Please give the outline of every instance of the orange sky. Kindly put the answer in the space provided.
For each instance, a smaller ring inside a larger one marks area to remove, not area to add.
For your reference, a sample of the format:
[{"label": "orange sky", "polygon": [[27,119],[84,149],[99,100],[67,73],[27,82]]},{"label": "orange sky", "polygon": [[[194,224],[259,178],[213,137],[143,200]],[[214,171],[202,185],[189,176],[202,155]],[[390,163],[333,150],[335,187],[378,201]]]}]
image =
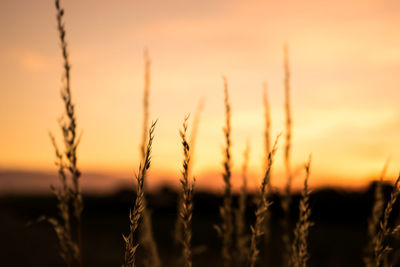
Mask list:
[{"label": "orange sky", "polygon": [[[292,77],[293,143],[293,166],[300,166],[312,152],[313,157],[311,185],[357,186],[378,175],[386,158],[391,157],[389,177],[394,178],[400,166],[400,105],[400,40],[398,32],[400,25],[400,3],[396,1],[263,1],[259,0],[213,1],[131,1],[71,1],[62,1],[66,11],[65,19],[72,66],[72,87],[79,127],[85,132],[78,152],[82,171],[107,172],[129,177],[138,166],[143,78],[142,48],[148,47],[152,58],[151,117],[159,120],[154,144],[152,170],[155,179],[176,183],[181,167],[181,146],[178,132],[185,114],[194,112],[200,99],[205,98],[205,106],[199,131],[194,172],[199,185],[219,187],[223,182],[212,174],[221,172],[223,138],[222,129],[224,122],[222,74],[227,76],[230,87],[232,113],[234,180],[239,180],[240,166],[247,136],[251,141],[251,169],[257,178],[261,175],[263,151],[263,126],[262,81],[268,82],[272,116],[272,130],[274,135],[284,130],[282,44],[289,42]],[[53,150],[46,131],[58,132],[57,119],[63,111],[59,94],[62,66],[53,1],[1,0],[0,8],[0,169],[53,170]],[[283,160],[281,151],[277,154],[274,183],[279,186]]]}]

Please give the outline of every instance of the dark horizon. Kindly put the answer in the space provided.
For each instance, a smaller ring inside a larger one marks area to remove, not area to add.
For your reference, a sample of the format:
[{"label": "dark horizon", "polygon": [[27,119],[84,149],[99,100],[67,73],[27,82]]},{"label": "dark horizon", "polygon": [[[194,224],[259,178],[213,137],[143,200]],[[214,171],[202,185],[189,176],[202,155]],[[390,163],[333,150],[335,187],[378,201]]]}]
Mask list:
[{"label": "dark horizon", "polygon": [[[13,169],[8,170],[0,170],[0,197],[3,195],[45,195],[52,194],[50,187],[59,185],[59,181],[58,174],[54,171],[21,170]],[[131,176],[114,175],[110,173],[92,172],[83,172],[81,179],[82,190],[84,194],[95,195],[113,195],[119,191],[128,190],[136,190],[136,182],[133,170]],[[313,191],[328,189],[353,192],[362,192],[369,189],[368,188],[379,179],[372,180],[366,185],[350,187],[346,185],[340,186],[336,185],[330,186],[320,186],[312,187]],[[151,192],[156,192],[164,188],[170,188],[173,190],[180,190],[179,180],[180,176],[176,176],[176,181],[172,183],[171,178],[146,188]],[[202,186],[196,188],[196,191],[209,192],[219,194],[223,190],[222,186],[219,188]],[[251,193],[259,190],[259,186],[254,186],[248,189]],[[213,174],[213,177],[222,181],[222,176],[219,174]],[[302,188],[294,188],[293,192],[298,193]],[[281,189],[273,187],[275,191],[280,191]],[[393,181],[384,181],[389,185]],[[234,188],[234,192],[238,192],[239,188]],[[151,180],[152,173],[149,177]]]},{"label": "dark horizon", "polygon": [[[364,266],[362,261],[367,237],[367,221],[371,213],[375,184],[364,192],[349,192],[327,189],[313,192],[310,201],[312,212],[311,220],[316,224],[310,229],[310,267],[329,266],[353,267]],[[4,252],[1,263],[8,266],[52,267],[62,265],[57,254],[57,244],[53,229],[46,223],[34,223],[38,217],[44,215],[56,215],[56,199],[52,196],[18,196],[0,197],[0,213],[3,217],[0,221],[0,250]],[[119,266],[122,260],[123,250],[123,241],[121,235],[127,233],[129,225],[127,215],[135,199],[135,193],[131,190],[124,190],[112,195],[106,196],[84,195],[85,205],[84,222],[85,236],[84,249],[86,266]],[[218,210],[222,200],[221,196],[205,192],[196,192],[194,200],[193,235],[193,248],[208,247],[193,258],[195,266],[220,266],[219,255],[220,240],[212,226],[220,221]],[[153,217],[155,238],[159,245],[161,256],[165,266],[175,266],[177,258],[175,245],[171,245],[176,215],[177,193],[168,187],[148,195],[148,203]],[[279,261],[280,232],[279,223],[282,213],[279,202],[279,196],[275,194],[270,198],[273,202],[271,209],[271,238],[268,242],[274,246],[264,247],[264,240],[260,245],[262,250],[260,262],[275,267]],[[254,206],[252,195],[248,195],[246,216],[248,224],[254,220]],[[292,225],[297,221],[299,195],[295,194],[293,198],[291,217]],[[15,263],[15,252],[23,250],[25,256]],[[385,197],[391,192],[392,186],[384,186]],[[393,218],[397,218],[399,209],[397,205],[393,213]],[[237,195],[233,199],[236,204]]]}]

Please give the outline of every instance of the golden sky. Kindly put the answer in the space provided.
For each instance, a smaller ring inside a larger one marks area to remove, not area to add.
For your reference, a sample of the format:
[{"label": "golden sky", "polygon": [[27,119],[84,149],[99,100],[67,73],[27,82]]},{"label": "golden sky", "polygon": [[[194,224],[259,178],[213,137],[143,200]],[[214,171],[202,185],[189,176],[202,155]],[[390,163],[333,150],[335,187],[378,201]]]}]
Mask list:
[{"label": "golden sky", "polygon": [[[388,177],[394,179],[400,166],[400,89],[400,36],[400,3],[396,1],[343,1],[263,1],[259,0],[185,1],[133,1],[65,0],[67,37],[72,65],[72,88],[79,126],[84,132],[79,151],[80,166],[83,172],[106,172],[128,177],[137,169],[141,128],[141,104],[143,84],[143,48],[148,46],[152,62],[150,108],[151,118],[158,119],[153,151],[152,174],[154,182],[178,183],[182,157],[179,132],[184,116],[195,111],[199,100],[205,99],[196,152],[194,173],[200,186],[221,187],[222,181],[218,175],[221,171],[224,119],[222,74],[228,77],[232,108],[233,153],[235,186],[239,185],[242,154],[248,137],[251,143],[250,170],[257,177],[261,176],[263,152],[263,124],[262,83],[268,82],[271,108],[273,136],[284,130],[283,93],[283,43],[289,42],[292,78],[293,144],[293,169],[302,165],[311,152],[313,156],[311,184],[315,186],[323,185],[350,186],[362,185],[378,175],[386,158],[392,158]],[[0,169],[53,170],[53,151],[47,132],[59,133],[57,119],[62,113],[62,102],[59,96],[61,86],[62,62],[56,25],[54,4],[50,1],[2,0],[0,6]],[[282,141],[274,172],[273,184],[280,186],[283,181]]]}]

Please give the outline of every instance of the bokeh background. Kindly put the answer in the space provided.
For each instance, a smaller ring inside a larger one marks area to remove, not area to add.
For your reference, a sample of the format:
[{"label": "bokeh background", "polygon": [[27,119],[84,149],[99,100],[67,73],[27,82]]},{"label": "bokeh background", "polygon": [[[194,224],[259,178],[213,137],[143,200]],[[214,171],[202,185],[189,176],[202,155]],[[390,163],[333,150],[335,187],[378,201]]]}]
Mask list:
[{"label": "bokeh background", "polygon": [[[177,266],[179,257],[172,238],[182,157],[179,129],[185,116],[190,113],[192,122],[199,103],[203,103],[194,158],[193,173],[196,177],[195,213],[193,223],[194,266],[220,266],[220,242],[212,224],[219,224],[218,208],[222,201],[219,193],[222,189],[222,157],[224,116],[222,75],[227,76],[232,110],[233,187],[236,191],[241,184],[241,164],[246,142],[250,140],[249,187],[254,190],[261,180],[264,163],[264,130],[263,83],[267,83],[271,112],[273,137],[284,131],[283,44],[289,44],[291,79],[291,104],[293,120],[293,150],[294,192],[302,186],[302,166],[311,153],[313,157],[310,177],[312,220],[316,223],[310,233],[310,266],[361,266],[367,240],[366,229],[373,199],[374,183],[387,159],[391,161],[384,181],[391,183],[396,178],[400,163],[400,106],[400,49],[400,2],[394,0],[280,1],[245,0],[217,1],[150,0],[146,1],[64,0],[67,39],[72,67],[72,94],[76,109],[78,128],[83,134],[78,153],[84,199],[84,260],[86,266],[120,266],[123,258],[123,234],[128,232],[128,213],[135,198],[133,178],[139,164],[139,145],[141,137],[144,66],[143,50],[148,49],[151,61],[150,118],[158,120],[153,146],[152,163],[148,180],[148,202],[153,215],[155,237],[165,266]],[[58,184],[49,130],[61,141],[58,120],[63,111],[60,90],[63,70],[53,0],[0,0],[0,266],[61,266],[56,237],[49,225],[34,222],[41,215],[56,215],[56,198],[51,195],[50,184]],[[261,263],[279,267],[281,241],[279,193],[285,182],[281,139],[272,175],[273,192],[271,238],[262,245]],[[254,204],[250,195],[247,215],[248,223],[254,220]],[[298,195],[294,195],[291,217],[292,223],[297,219]],[[385,186],[386,197],[392,188]],[[399,213],[396,206],[393,218]]]}]

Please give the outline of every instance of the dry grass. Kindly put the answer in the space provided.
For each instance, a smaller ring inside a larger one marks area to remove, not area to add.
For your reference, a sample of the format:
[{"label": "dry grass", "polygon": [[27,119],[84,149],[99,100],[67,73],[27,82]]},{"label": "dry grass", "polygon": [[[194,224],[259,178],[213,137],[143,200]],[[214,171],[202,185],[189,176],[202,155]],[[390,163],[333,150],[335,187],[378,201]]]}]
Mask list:
[{"label": "dry grass", "polygon": [[385,267],[389,266],[393,266],[388,262],[388,255],[392,249],[390,245],[390,241],[393,237],[397,236],[400,232],[400,225],[396,225],[392,227],[389,224],[389,218],[393,209],[393,207],[398,198],[400,194],[400,189],[399,185],[400,179],[400,174],[395,182],[394,187],[389,200],[384,210],[383,217],[380,221],[378,230],[375,235],[373,239],[374,255],[373,259],[372,266],[378,267],[383,266]]},{"label": "dry grass", "polygon": [[145,206],[144,184],[148,169],[149,169],[151,160],[151,154],[152,144],[154,137],[154,133],[156,122],[154,122],[150,127],[149,132],[149,136],[147,145],[146,150],[144,156],[144,161],[140,162],[138,174],[136,175],[137,183],[137,194],[133,209],[129,212],[130,227],[130,231],[127,236],[123,236],[125,243],[125,248],[124,267],[132,267],[136,266],[135,260],[136,250],[139,245],[136,240],[136,231],[140,224]]},{"label": "dry grass", "polygon": [[374,239],[376,238],[380,221],[384,211],[384,207],[385,201],[383,191],[383,180],[385,176],[388,167],[389,161],[388,159],[385,163],[380,175],[380,177],[376,185],[374,195],[374,201],[371,215],[368,221],[368,232],[369,242],[367,246],[367,254],[365,258],[364,257],[364,262],[367,267],[371,267],[375,265],[373,264],[374,260]]},{"label": "dry grass", "polygon": [[279,139],[279,135],[275,141],[274,145],[271,151],[268,156],[268,166],[261,184],[258,199],[257,207],[255,212],[256,220],[253,226],[251,226],[251,233],[250,246],[247,267],[254,267],[260,252],[257,246],[258,242],[260,238],[263,234],[262,230],[264,221],[268,208],[270,204],[267,200],[266,193],[266,189],[270,181],[270,173],[273,163],[273,159],[277,149],[277,143]]},{"label": "dry grass", "polygon": [[242,168],[242,185],[240,191],[238,202],[238,207],[235,211],[236,227],[235,231],[236,235],[236,246],[238,254],[238,262],[243,263],[246,261],[248,253],[248,245],[249,237],[245,230],[246,226],[246,211],[247,201],[248,191],[247,193],[248,168],[250,149],[250,145],[249,141],[247,141],[245,150],[243,154],[243,159],[244,157]]},{"label": "dry grass", "polygon": [[285,128],[286,126],[285,137],[284,162],[286,171],[286,183],[284,195],[281,204],[284,215],[281,223],[283,231],[282,238],[285,246],[284,259],[285,263],[289,261],[289,256],[291,247],[290,242],[290,216],[291,194],[292,175],[290,158],[291,152],[292,125],[292,121],[290,99],[290,77],[289,60],[289,56],[288,45],[286,44],[283,49],[284,53],[284,78],[285,100],[285,113],[286,119]]},{"label": "dry grass", "polygon": [[[146,204],[146,200],[144,198],[144,203],[143,218],[142,223],[140,226],[140,241],[147,255],[148,255],[144,261],[144,265],[150,267],[157,267],[161,265],[157,247],[154,237],[153,233],[151,212],[148,208]],[[146,146],[148,136],[149,120],[150,89],[151,77],[151,62],[148,51],[146,48],[143,55],[144,59],[144,78],[143,101],[143,107],[142,130],[142,138],[140,146],[140,151],[141,161],[144,162],[145,160]]]},{"label": "dry grass", "polygon": [[298,267],[307,267],[307,261],[310,256],[308,250],[308,241],[309,229],[313,224],[310,220],[311,213],[311,209],[309,205],[309,199],[310,193],[308,189],[308,182],[310,174],[311,156],[305,166],[306,176],[304,182],[304,186],[299,204],[299,217],[298,221],[294,230],[294,237],[291,249],[290,262],[289,266]]},{"label": "dry grass", "polygon": [[[61,91],[61,95],[65,106],[65,115],[60,121],[60,125],[62,129],[64,145],[64,156],[66,160],[66,167],[70,174],[72,185],[71,190],[73,206],[73,213],[77,222],[77,240],[79,248],[82,248],[81,235],[81,215],[83,208],[83,202],[80,190],[79,181],[81,174],[77,166],[77,150],[80,139],[77,135],[76,125],[75,110],[74,104],[72,102],[72,98],[70,86],[70,65],[68,56],[67,45],[65,38],[65,34],[66,34],[62,19],[64,11],[60,6],[59,1],[56,0],[57,15],[58,29],[61,42],[62,52],[64,63],[64,85]],[[81,256],[79,261],[81,262]]]},{"label": "dry grass", "polygon": [[[59,0],[55,0],[57,16],[57,25],[63,61],[63,73],[61,95],[64,107],[64,112],[59,122],[62,134],[62,146],[60,150],[54,136],[50,134],[56,157],[55,161],[61,186],[51,188],[57,198],[58,217],[40,217],[39,221],[46,221],[51,224],[56,233],[60,249],[59,253],[67,267],[83,266],[82,251],[82,221],[83,201],[80,186],[81,174],[77,164],[78,160],[77,153],[80,137],[77,133],[77,121],[71,91],[71,67],[66,39],[66,31],[63,19],[64,11]],[[273,161],[277,148],[278,137],[271,149],[271,116],[266,84],[264,84],[263,93],[265,125],[264,139],[265,143],[265,173],[258,194],[255,213],[255,221],[250,228],[251,233],[250,237],[246,232],[247,173],[250,149],[248,143],[244,155],[244,160],[242,168],[242,186],[240,190],[238,207],[235,211],[236,225],[233,220],[232,196],[231,113],[227,80],[223,77],[224,89],[225,125],[223,129],[225,141],[223,165],[224,194],[220,214],[222,221],[221,225],[216,227],[222,239],[222,258],[224,267],[231,267],[236,264],[234,258],[241,266],[246,262],[248,267],[254,267],[260,253],[258,245],[260,238],[268,233],[268,208],[271,203],[267,199],[272,190],[271,181],[271,173]],[[125,244],[124,267],[136,267],[136,249],[142,244],[146,257],[141,261],[145,266],[160,267],[161,263],[152,229],[151,212],[146,208],[145,183],[151,160],[151,153],[156,123],[149,124],[149,101],[151,77],[150,72],[151,63],[147,49],[144,53],[145,71],[144,78],[142,136],[140,146],[140,156],[141,160],[136,178],[137,182],[137,194],[133,208],[129,213],[130,230],[127,236],[123,236]],[[310,219],[311,209],[309,204],[310,192],[308,188],[310,173],[311,157],[305,166],[306,175],[299,205],[299,218],[293,231],[293,241],[290,240],[290,213],[292,180],[295,175],[291,167],[292,135],[291,90],[288,46],[284,45],[285,138],[284,155],[284,164],[286,175],[286,182],[281,203],[284,216],[281,222],[283,231],[282,238],[284,244],[283,257],[283,264],[292,267],[306,267],[310,254],[308,250],[309,229],[313,224]],[[369,243],[367,247],[367,255],[364,260],[366,267],[385,267],[397,265],[391,256],[393,239],[400,235],[400,222],[392,223],[391,216],[394,206],[400,195],[400,174],[396,180],[389,200],[386,204],[383,192],[383,179],[389,166],[387,161],[375,189],[375,198],[368,224]],[[178,216],[175,239],[182,243],[183,266],[192,267],[192,228],[194,181],[190,179],[193,161],[193,155],[200,117],[205,102],[201,101],[197,109],[189,142],[187,137],[188,117],[185,118],[180,132],[184,155],[181,181],[182,189],[178,206]],[[237,258],[233,256],[235,252],[234,241],[236,241]],[[137,234],[139,227],[141,234],[139,238]]]},{"label": "dry grass", "polygon": [[191,243],[192,231],[191,226],[193,211],[193,200],[194,180],[189,182],[189,168],[191,159],[190,156],[190,146],[187,140],[187,131],[188,125],[187,123],[188,117],[186,117],[183,123],[183,129],[179,132],[182,140],[183,152],[184,156],[183,163],[182,177],[180,181],[182,185],[181,199],[182,200],[179,213],[181,220],[183,228],[183,238],[182,242],[183,246],[183,250],[184,266],[188,267],[192,267],[192,254]]},{"label": "dry grass", "polygon": [[[264,169],[264,173],[268,167],[268,158],[271,151],[271,115],[268,94],[268,88],[267,83],[263,83],[263,94],[264,116],[265,123],[264,136],[264,141],[265,147],[264,154],[265,152]],[[270,213],[267,209],[264,219],[264,236],[265,244],[268,245],[270,230]],[[269,196],[272,192],[271,184],[272,176],[272,170],[271,168],[267,192],[267,201]]]},{"label": "dry grass", "polygon": [[[201,116],[204,106],[205,100],[201,99],[198,104],[195,112],[194,117],[193,124],[190,136],[189,144],[190,150],[190,159],[188,167],[188,178],[189,176],[190,178],[193,167],[194,155],[195,148],[198,132],[200,121]],[[183,228],[181,219],[179,215],[179,211],[181,210],[182,202],[182,195],[179,195],[177,208],[178,212],[178,215],[176,219],[173,236],[174,236],[174,240],[176,244],[182,244],[183,238]]]},{"label": "dry grass", "polygon": [[222,221],[221,226],[216,226],[217,231],[222,238],[222,255],[223,263],[224,267],[231,267],[233,258],[232,256],[233,252],[233,225],[232,202],[231,167],[232,169],[231,156],[231,107],[229,101],[228,85],[226,77],[223,77],[224,85],[224,89],[225,121],[225,126],[223,129],[225,140],[224,158],[223,165],[224,170],[223,175],[223,180],[225,185],[224,192],[223,201],[223,205],[220,209],[220,214]]},{"label": "dry grass", "polygon": [[199,128],[201,117],[204,107],[205,103],[205,99],[204,98],[199,101],[199,102],[196,108],[196,110],[194,114],[193,124],[192,129],[190,135],[190,139],[189,143],[190,147],[190,156],[191,158],[190,163],[188,167],[189,176],[193,168],[194,159],[196,144]]},{"label": "dry grass", "polygon": [[144,67],[145,71],[144,76],[143,102],[143,107],[142,128],[142,137],[140,147],[140,151],[142,161],[145,158],[146,146],[148,136],[149,118],[149,100],[151,76],[150,77],[151,66],[151,62],[148,51],[146,48],[143,55],[144,59]]},{"label": "dry grass", "polygon": [[80,249],[73,238],[72,233],[70,209],[71,195],[68,184],[68,175],[66,172],[66,167],[64,163],[63,156],[56,143],[54,136],[50,134],[53,146],[55,150],[56,159],[55,164],[58,169],[58,175],[60,180],[61,186],[60,188],[50,187],[56,196],[58,201],[57,206],[60,218],[60,219],[52,217],[41,216],[38,221],[46,221],[50,223],[55,231],[57,236],[60,248],[59,254],[66,266],[72,266],[77,261],[80,254]]},{"label": "dry grass", "polygon": [[271,151],[271,121],[270,108],[268,96],[268,88],[267,83],[263,83],[263,99],[264,111],[265,129],[264,133],[265,153],[265,171],[268,167],[268,160],[269,154]]},{"label": "dry grass", "polygon": [[82,245],[81,216],[83,209],[83,201],[80,189],[79,180],[81,174],[77,165],[77,150],[80,138],[77,134],[77,126],[75,114],[75,107],[72,101],[70,82],[70,73],[71,67],[67,47],[65,26],[63,21],[64,11],[60,4],[60,0],[56,0],[55,5],[57,13],[57,25],[60,41],[63,60],[63,64],[64,72],[62,80],[63,84],[61,91],[61,96],[64,104],[65,112],[60,119],[59,124],[62,132],[63,142],[63,147],[61,151],[58,147],[56,141],[52,133],[50,136],[55,151],[56,159],[55,163],[58,169],[58,173],[61,185],[59,188],[51,187],[56,196],[58,201],[57,207],[58,207],[60,218],[47,217],[43,216],[39,218],[40,221],[45,220],[51,224],[56,232],[60,247],[60,256],[64,261],[66,266],[82,266]]},{"label": "dry grass", "polygon": [[289,54],[288,45],[284,45],[284,78],[285,100],[285,107],[286,125],[285,123],[286,129],[285,134],[286,134],[285,138],[286,144],[285,142],[284,159],[287,178],[286,189],[286,193],[290,193],[291,186],[292,180],[291,165],[290,158],[292,146],[291,142],[292,136],[292,117],[291,113],[290,94],[290,77],[289,58]]},{"label": "dry grass", "polygon": [[[277,148],[278,137],[271,148],[271,116],[266,84],[264,84],[263,91],[265,126],[264,138],[265,144],[265,173],[258,194],[255,213],[255,222],[250,226],[251,236],[247,234],[246,227],[247,173],[250,149],[248,143],[244,155],[244,160],[242,168],[242,182],[237,209],[233,210],[232,197],[231,112],[227,79],[223,77],[224,89],[225,125],[223,129],[225,144],[223,154],[223,176],[224,186],[223,203],[220,209],[221,225],[216,227],[222,239],[222,249],[221,253],[224,267],[236,266],[235,260],[242,265],[254,267],[260,253],[258,244],[262,236],[268,237],[269,205],[268,194],[272,192],[271,173],[273,161]],[[61,184],[59,188],[52,187],[58,201],[57,205],[59,218],[41,216],[40,220],[45,220],[51,224],[56,232],[60,248],[60,255],[67,266],[82,266],[82,242],[81,217],[83,209],[83,202],[79,182],[81,174],[77,162],[77,150],[80,138],[77,132],[77,125],[74,105],[72,100],[70,84],[70,72],[71,68],[66,39],[66,32],[63,20],[64,12],[59,0],[55,0],[57,15],[57,24],[61,46],[64,72],[61,96],[64,104],[65,112],[59,123],[62,131],[63,147],[59,148],[53,135],[50,136],[55,152],[58,174]],[[124,267],[136,267],[136,251],[139,245],[143,247],[145,258],[141,261],[145,266],[160,267],[161,263],[152,229],[151,212],[146,208],[145,183],[151,160],[151,152],[156,122],[149,125],[150,68],[151,64],[147,49],[144,53],[145,69],[144,78],[142,136],[140,146],[140,155],[141,161],[137,175],[137,195],[133,208],[129,213],[130,229],[128,236],[123,236],[125,247]],[[291,243],[290,213],[292,180],[295,175],[291,166],[292,140],[292,124],[290,74],[288,45],[284,45],[285,144],[283,153],[286,181],[281,202],[281,207],[284,215],[281,222],[283,232],[282,239],[284,244],[283,255],[283,264],[292,267],[306,267],[310,254],[308,250],[309,229],[314,224],[310,221],[311,211],[309,203],[310,192],[308,187],[311,159],[305,165],[306,174],[299,204],[299,218],[293,231],[293,239]],[[375,190],[375,198],[368,224],[369,243],[367,247],[367,255],[364,260],[366,267],[394,266],[390,261],[391,242],[400,232],[400,224],[392,224],[390,218],[393,208],[400,194],[400,175],[396,180],[394,188],[386,205],[383,190],[383,180],[388,166],[386,162]],[[182,244],[183,266],[192,267],[192,228],[194,181],[190,179],[193,161],[193,154],[203,102],[201,102],[197,109],[192,132],[188,142],[188,117],[185,118],[180,133],[183,149],[183,166],[181,180],[182,189],[178,206],[178,217],[175,230],[175,239]],[[237,249],[238,257],[233,255]],[[140,236],[136,235],[140,227]],[[234,211],[236,220],[234,225]]]}]

